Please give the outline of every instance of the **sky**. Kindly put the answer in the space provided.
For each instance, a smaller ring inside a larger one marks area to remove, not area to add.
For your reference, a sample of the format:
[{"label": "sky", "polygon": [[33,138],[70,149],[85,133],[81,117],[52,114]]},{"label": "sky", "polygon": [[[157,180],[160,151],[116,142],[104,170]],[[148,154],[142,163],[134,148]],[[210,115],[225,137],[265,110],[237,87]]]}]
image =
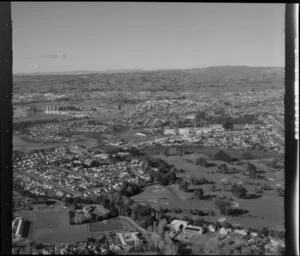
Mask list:
[{"label": "sky", "polygon": [[284,66],[284,16],[285,4],[207,3],[175,3],[150,2],[146,3],[130,2],[21,2],[12,2],[13,42],[13,73],[50,72],[59,72],[79,70],[87,70],[96,71],[116,69],[142,69],[146,70],[165,69],[182,69],[212,66],[229,65],[264,66]]}]

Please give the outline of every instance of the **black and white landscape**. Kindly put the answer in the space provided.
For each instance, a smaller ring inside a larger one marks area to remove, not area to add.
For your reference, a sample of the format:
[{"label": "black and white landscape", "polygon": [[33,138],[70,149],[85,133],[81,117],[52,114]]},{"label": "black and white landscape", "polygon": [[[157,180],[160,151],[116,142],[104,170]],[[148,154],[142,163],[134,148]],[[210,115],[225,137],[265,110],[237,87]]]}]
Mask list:
[{"label": "black and white landscape", "polygon": [[284,4],[148,3],[112,3],[14,2],[12,8],[14,43],[13,128],[13,254],[92,254],[210,255],[214,254],[259,255],[282,255],[285,249],[284,208],[284,29]]}]

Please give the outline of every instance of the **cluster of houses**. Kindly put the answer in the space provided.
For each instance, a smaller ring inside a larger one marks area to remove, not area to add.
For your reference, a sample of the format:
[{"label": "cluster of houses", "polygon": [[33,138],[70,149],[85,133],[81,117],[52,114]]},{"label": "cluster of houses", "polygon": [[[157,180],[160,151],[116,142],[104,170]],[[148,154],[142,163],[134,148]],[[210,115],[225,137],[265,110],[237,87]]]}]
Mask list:
[{"label": "cluster of houses", "polygon": [[133,159],[129,162],[125,161],[111,162],[108,155],[104,153],[90,152],[84,147],[70,144],[72,145],[57,148],[52,152],[47,153],[43,152],[38,152],[24,155],[16,160],[14,164],[14,181],[20,185],[25,190],[33,194],[44,196],[44,195],[60,197],[74,195],[80,195],[86,198],[93,196],[115,191],[119,191],[124,181],[137,184],[145,184],[150,181],[150,173],[147,162],[137,159]]},{"label": "cluster of houses", "polygon": [[276,238],[266,234],[262,234],[258,232],[245,229],[237,225],[230,228],[224,227],[227,225],[220,225],[210,224],[206,224],[202,227],[189,225],[188,221],[186,221],[175,219],[168,225],[170,230],[168,234],[171,239],[179,241],[183,243],[189,243],[197,240],[197,235],[204,236],[208,234],[214,234],[219,238],[220,244],[224,244],[224,241],[231,240],[230,244],[234,245],[235,244],[241,245],[244,250],[248,247],[259,249],[254,246],[257,244],[263,244],[265,252],[269,254],[275,253],[279,246],[284,248],[284,240],[280,238]]},{"label": "cluster of houses", "polygon": [[63,198],[64,196],[68,196],[68,195],[63,189],[48,183],[43,182],[40,180],[33,179],[32,177],[28,176],[24,173],[22,173],[14,172],[13,179],[13,183],[20,186],[24,192],[30,193],[30,194],[38,196],[47,196],[57,198]]},{"label": "cluster of houses", "polygon": [[[129,253],[131,250],[133,248],[141,243],[141,241],[145,241],[145,239],[141,233],[135,232],[125,232],[121,233],[117,233],[103,234],[103,237],[101,239],[97,239],[85,241],[81,241],[74,243],[69,244],[67,243],[53,244],[49,244],[29,245],[27,247],[27,253],[41,255],[48,255],[52,254],[65,255],[75,254],[96,255],[100,255],[121,254],[125,252]],[[12,253],[13,254],[21,254],[20,247],[14,247]]]},{"label": "cluster of houses", "polygon": [[251,149],[258,145],[269,150],[281,150],[281,145],[278,141],[277,136],[272,132],[257,125],[251,125],[248,124],[244,125],[235,125],[235,130],[231,131],[225,131],[222,125],[213,125],[205,127],[193,128],[188,127],[186,128],[178,128],[174,129],[170,128],[165,128],[163,133],[171,139],[164,141],[167,142],[174,141],[174,143],[179,142],[187,141],[192,142],[200,142],[203,146],[212,147],[216,147],[229,148],[237,150],[246,149]]},{"label": "cluster of houses", "polygon": [[33,126],[27,129],[28,134],[29,134],[34,138],[40,141],[45,142],[71,142],[76,140],[76,137],[65,136],[61,134],[67,133],[98,132],[102,132],[107,130],[109,128],[105,125],[96,124],[90,124],[87,122],[67,122],[65,123],[55,123]]}]

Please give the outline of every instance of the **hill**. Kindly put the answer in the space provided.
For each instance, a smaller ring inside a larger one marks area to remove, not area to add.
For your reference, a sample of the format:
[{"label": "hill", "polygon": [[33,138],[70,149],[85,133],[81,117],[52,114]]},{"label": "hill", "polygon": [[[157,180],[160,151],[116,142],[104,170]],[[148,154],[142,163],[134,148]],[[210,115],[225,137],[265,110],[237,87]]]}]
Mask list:
[{"label": "hill", "polygon": [[255,89],[259,90],[272,89],[284,89],[284,68],[280,67],[258,67],[236,66],[216,66],[218,67],[196,68],[192,69],[172,70],[136,71],[113,71],[100,73],[68,74],[61,75],[57,74],[31,75],[14,75],[14,89],[17,91],[22,90],[49,91],[49,87],[53,92],[57,91],[61,92],[65,90],[88,91],[185,91],[207,91],[211,90],[228,91],[239,91]]}]

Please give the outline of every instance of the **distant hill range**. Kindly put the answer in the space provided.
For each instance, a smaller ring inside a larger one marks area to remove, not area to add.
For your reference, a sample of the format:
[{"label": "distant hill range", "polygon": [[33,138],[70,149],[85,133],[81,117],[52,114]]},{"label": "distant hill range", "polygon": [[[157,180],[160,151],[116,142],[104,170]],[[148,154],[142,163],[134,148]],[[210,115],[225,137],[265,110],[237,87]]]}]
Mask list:
[{"label": "distant hill range", "polygon": [[147,71],[138,69],[130,70],[86,71],[75,71],[56,73],[37,73],[28,75],[14,75],[14,85],[16,89],[20,85],[24,85],[33,86],[38,85],[41,87],[50,87],[54,90],[58,87],[61,89],[75,89],[85,91],[109,90],[132,91],[189,91],[228,90],[233,91],[237,90],[262,89],[284,89],[284,67],[260,67],[238,66],[215,66],[213,67],[186,69],[160,70]]},{"label": "distant hill range", "polygon": [[82,70],[69,71],[59,72],[41,72],[23,73],[19,73],[14,75],[35,75],[33,76],[40,75],[82,75],[95,74],[100,73],[98,74],[105,73],[126,73],[137,72],[144,71],[141,69],[130,69],[126,70],[108,70],[100,71]]}]

